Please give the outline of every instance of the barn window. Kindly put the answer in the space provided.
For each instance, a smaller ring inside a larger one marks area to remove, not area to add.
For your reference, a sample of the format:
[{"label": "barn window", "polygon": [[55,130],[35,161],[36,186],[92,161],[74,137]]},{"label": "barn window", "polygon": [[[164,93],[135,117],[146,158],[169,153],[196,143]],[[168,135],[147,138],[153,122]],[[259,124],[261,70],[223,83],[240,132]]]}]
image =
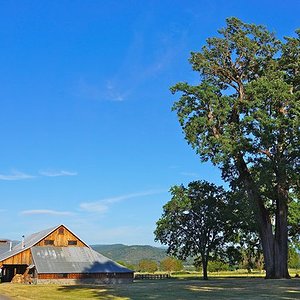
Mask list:
[{"label": "barn window", "polygon": [[44,245],[54,245],[54,240],[44,240]]},{"label": "barn window", "polygon": [[58,233],[59,234],[63,235],[64,233],[64,228],[59,228]]},{"label": "barn window", "polygon": [[61,278],[68,278],[68,274],[66,273],[60,273],[56,275],[58,276],[56,277]]},{"label": "barn window", "polygon": [[68,245],[77,245],[77,240],[69,240],[68,243]]}]

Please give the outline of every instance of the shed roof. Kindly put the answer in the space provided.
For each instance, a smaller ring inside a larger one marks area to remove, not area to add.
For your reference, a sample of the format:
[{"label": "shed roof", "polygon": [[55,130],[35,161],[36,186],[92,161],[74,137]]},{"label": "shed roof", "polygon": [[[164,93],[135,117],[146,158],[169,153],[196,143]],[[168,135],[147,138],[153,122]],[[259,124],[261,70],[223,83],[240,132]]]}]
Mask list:
[{"label": "shed roof", "polygon": [[34,264],[38,273],[109,273],[132,273],[132,271],[118,264],[113,261],[90,248],[84,247],[52,247],[54,246],[42,247],[37,246],[31,248],[32,255]]}]

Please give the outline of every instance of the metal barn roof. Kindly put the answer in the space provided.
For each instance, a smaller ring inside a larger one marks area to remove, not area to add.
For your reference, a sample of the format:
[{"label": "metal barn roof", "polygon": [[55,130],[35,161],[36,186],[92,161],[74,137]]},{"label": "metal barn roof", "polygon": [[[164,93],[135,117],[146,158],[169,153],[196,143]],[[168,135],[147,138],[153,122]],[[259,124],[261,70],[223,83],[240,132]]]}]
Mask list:
[{"label": "metal barn roof", "polygon": [[[76,236],[71,230],[61,223],[60,225],[32,234],[24,238],[24,241],[17,244],[13,247],[11,251],[0,251],[0,261],[2,261],[19,253],[32,247],[42,240],[44,238],[50,234],[61,226],[62,226]],[[89,247],[85,242],[80,239],[87,247]]]},{"label": "metal barn roof", "polygon": [[[24,243],[21,242],[14,247],[13,248],[12,250],[22,250],[27,249],[33,246],[60,226],[61,225],[54,227],[35,233],[34,233],[24,238]],[[22,246],[23,243],[23,247]]]},{"label": "metal barn roof", "polygon": [[130,273],[134,272],[116,263],[90,248],[84,247],[55,247],[51,246],[45,247],[40,247],[32,247],[31,250],[33,261],[38,273]]},{"label": "metal barn roof", "polygon": [[0,255],[8,251],[9,251],[10,247],[9,243],[4,243],[6,244],[0,244]]},{"label": "metal barn roof", "polygon": [[8,251],[20,242],[12,240],[6,239],[0,239],[0,256],[4,253]]},{"label": "metal barn roof", "polygon": [[4,260],[17,254],[25,250],[30,248],[52,232],[56,229],[62,225],[58,225],[60,226],[53,227],[36,233],[32,234],[27,237],[25,237],[24,242],[21,242],[14,246],[11,251],[7,251],[3,253],[0,254],[0,261]]}]

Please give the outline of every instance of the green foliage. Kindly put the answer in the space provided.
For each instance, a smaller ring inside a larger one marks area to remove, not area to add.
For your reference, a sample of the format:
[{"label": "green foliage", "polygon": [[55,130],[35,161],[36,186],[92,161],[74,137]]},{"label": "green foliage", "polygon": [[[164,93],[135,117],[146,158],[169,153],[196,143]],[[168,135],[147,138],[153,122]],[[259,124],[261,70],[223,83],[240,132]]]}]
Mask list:
[{"label": "green foliage", "polygon": [[171,272],[175,272],[183,270],[183,265],[182,261],[172,257],[168,257],[164,259],[160,262],[160,270],[165,271],[170,273]]},{"label": "green foliage", "polygon": [[251,243],[241,251],[242,259],[240,263],[240,268],[245,269],[247,269],[249,273],[251,273],[253,269],[258,269],[261,273],[264,267],[264,261],[263,257],[262,252],[258,244],[254,243],[254,244]]},{"label": "green foliage", "polygon": [[293,268],[297,270],[299,270],[300,268],[300,253],[295,248],[291,246],[289,249],[289,258],[288,260],[289,268]]},{"label": "green foliage", "polygon": [[186,189],[184,186],[175,186],[171,188],[172,199],[164,206],[164,213],[157,223],[157,227],[155,231],[156,240],[168,246],[168,253],[185,260],[189,256],[198,256],[203,252],[207,254],[213,251],[217,251],[218,247],[224,243],[224,235],[226,222],[224,222],[226,217],[224,208],[227,194],[222,188],[204,181],[196,181],[190,183]]},{"label": "green foliage", "polygon": [[162,216],[157,222],[157,227],[155,231],[156,240],[168,246],[168,253],[181,259],[185,259],[189,256],[198,257],[196,258],[203,263],[204,278],[207,279],[206,269],[209,258],[216,255],[222,251],[222,246],[230,235],[233,229],[230,220],[231,215],[226,208],[230,194],[225,191],[222,187],[218,187],[205,181],[196,181],[188,184],[187,188],[183,186],[175,186],[171,188],[172,199],[164,206],[164,211]]},{"label": "green foliage", "polygon": [[295,248],[296,247],[299,251],[300,249],[300,202],[299,191],[297,196],[297,194],[294,194],[293,198],[292,196],[289,206],[289,213],[288,217],[289,223],[289,232],[291,240]]},{"label": "green foliage", "polygon": [[[248,196],[257,221],[257,227],[266,257],[267,277],[288,277],[287,260],[288,222],[287,224],[288,205],[296,211],[295,204],[291,204],[291,193],[299,190],[300,172],[300,30],[297,31],[297,37],[287,37],[283,43],[263,26],[247,24],[236,18],[227,18],[226,27],[218,31],[220,36],[207,39],[207,43],[200,52],[193,52],[190,59],[193,69],[200,74],[201,82],[197,85],[191,85],[185,82],[178,83],[171,88],[172,93],[180,93],[180,98],[172,108],[176,111],[186,139],[199,155],[202,161],[210,161],[221,169],[223,179],[229,182],[233,189],[242,192]],[[299,234],[294,230],[300,226],[298,214],[290,216],[289,223],[297,223],[289,233],[291,235]],[[271,220],[275,220],[274,228]]]},{"label": "green foliage", "polygon": [[154,261],[149,259],[143,259],[138,263],[137,270],[140,272],[148,272],[153,273],[158,270],[158,267],[157,262]]},{"label": "green foliage", "polygon": [[[186,83],[179,83],[171,88],[172,93],[181,92],[183,96],[173,105],[173,110],[177,111],[178,117],[188,141],[204,161],[210,160],[221,167],[225,179],[231,179],[237,176],[236,167],[234,161],[239,153],[247,158],[248,164],[259,169],[263,176],[278,163],[277,155],[281,154],[290,160],[284,162],[291,173],[295,175],[299,154],[300,95],[297,86],[290,85],[293,81],[292,74],[299,73],[299,64],[299,39],[289,39],[288,45],[284,45],[262,26],[246,24],[235,18],[228,18],[227,27],[219,31],[222,37],[207,38],[207,45],[203,47],[201,52],[193,52],[190,61],[194,70],[200,72],[203,79],[199,85],[193,86]],[[286,57],[275,58],[281,48],[290,49],[296,43],[293,50],[297,54],[289,56],[289,81],[286,80],[287,72]],[[228,168],[235,172],[229,175]],[[285,148],[278,149],[279,144]]]},{"label": "green foliage", "polygon": [[229,265],[219,260],[212,260],[214,261],[209,261],[208,264],[208,270],[209,272],[213,272],[228,271],[229,269]]},{"label": "green foliage", "polygon": [[251,269],[256,268],[261,269],[263,268],[262,257],[262,250],[259,238],[257,225],[251,204],[249,202],[243,191],[235,189],[235,192],[231,192],[229,199],[228,197],[227,214],[230,216],[229,223],[232,229],[232,233],[224,253],[223,254],[222,259],[227,262],[232,269],[238,268],[239,265],[243,268]]},{"label": "green foliage", "polygon": [[121,261],[116,261],[117,263],[131,270],[136,271],[137,267],[136,265],[131,264]]},{"label": "green foliage", "polygon": [[237,268],[237,267],[240,263],[242,260],[242,252],[240,247],[230,246],[226,249],[226,256],[228,263],[229,266],[232,270]]},{"label": "green foliage", "polygon": [[[207,266],[208,272],[212,272],[229,271],[230,269],[230,268],[229,264],[222,261],[218,259],[214,259],[210,261],[209,261]],[[195,268],[197,271],[201,271],[202,269],[202,265],[201,261],[197,260],[195,260],[194,263]]]}]

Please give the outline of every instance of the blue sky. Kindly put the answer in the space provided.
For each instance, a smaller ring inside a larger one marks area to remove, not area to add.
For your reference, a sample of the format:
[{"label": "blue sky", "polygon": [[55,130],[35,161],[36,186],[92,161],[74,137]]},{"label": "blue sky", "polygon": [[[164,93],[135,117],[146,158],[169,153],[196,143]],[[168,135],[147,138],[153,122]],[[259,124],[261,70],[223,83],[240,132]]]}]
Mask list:
[{"label": "blue sky", "polygon": [[0,128],[1,138],[0,157],[1,237],[16,239],[34,232],[63,223],[89,243],[154,244],[155,223],[161,215],[163,206],[170,198],[168,191],[173,184],[186,184],[192,180],[203,179],[222,185],[219,171],[208,164],[203,164],[185,141],[175,114],[170,108],[176,97],[169,92],[169,87],[179,81],[198,82],[198,75],[192,72],[188,60],[190,52],[200,50],[207,37],[215,36],[218,29],[224,26],[226,17],[235,16],[246,22],[266,25],[280,37],[292,35],[299,26],[300,1],[246,1],[240,0],[228,1],[161,1],[107,1],[77,0],[62,1],[8,1],[0,1],[0,81]]}]

